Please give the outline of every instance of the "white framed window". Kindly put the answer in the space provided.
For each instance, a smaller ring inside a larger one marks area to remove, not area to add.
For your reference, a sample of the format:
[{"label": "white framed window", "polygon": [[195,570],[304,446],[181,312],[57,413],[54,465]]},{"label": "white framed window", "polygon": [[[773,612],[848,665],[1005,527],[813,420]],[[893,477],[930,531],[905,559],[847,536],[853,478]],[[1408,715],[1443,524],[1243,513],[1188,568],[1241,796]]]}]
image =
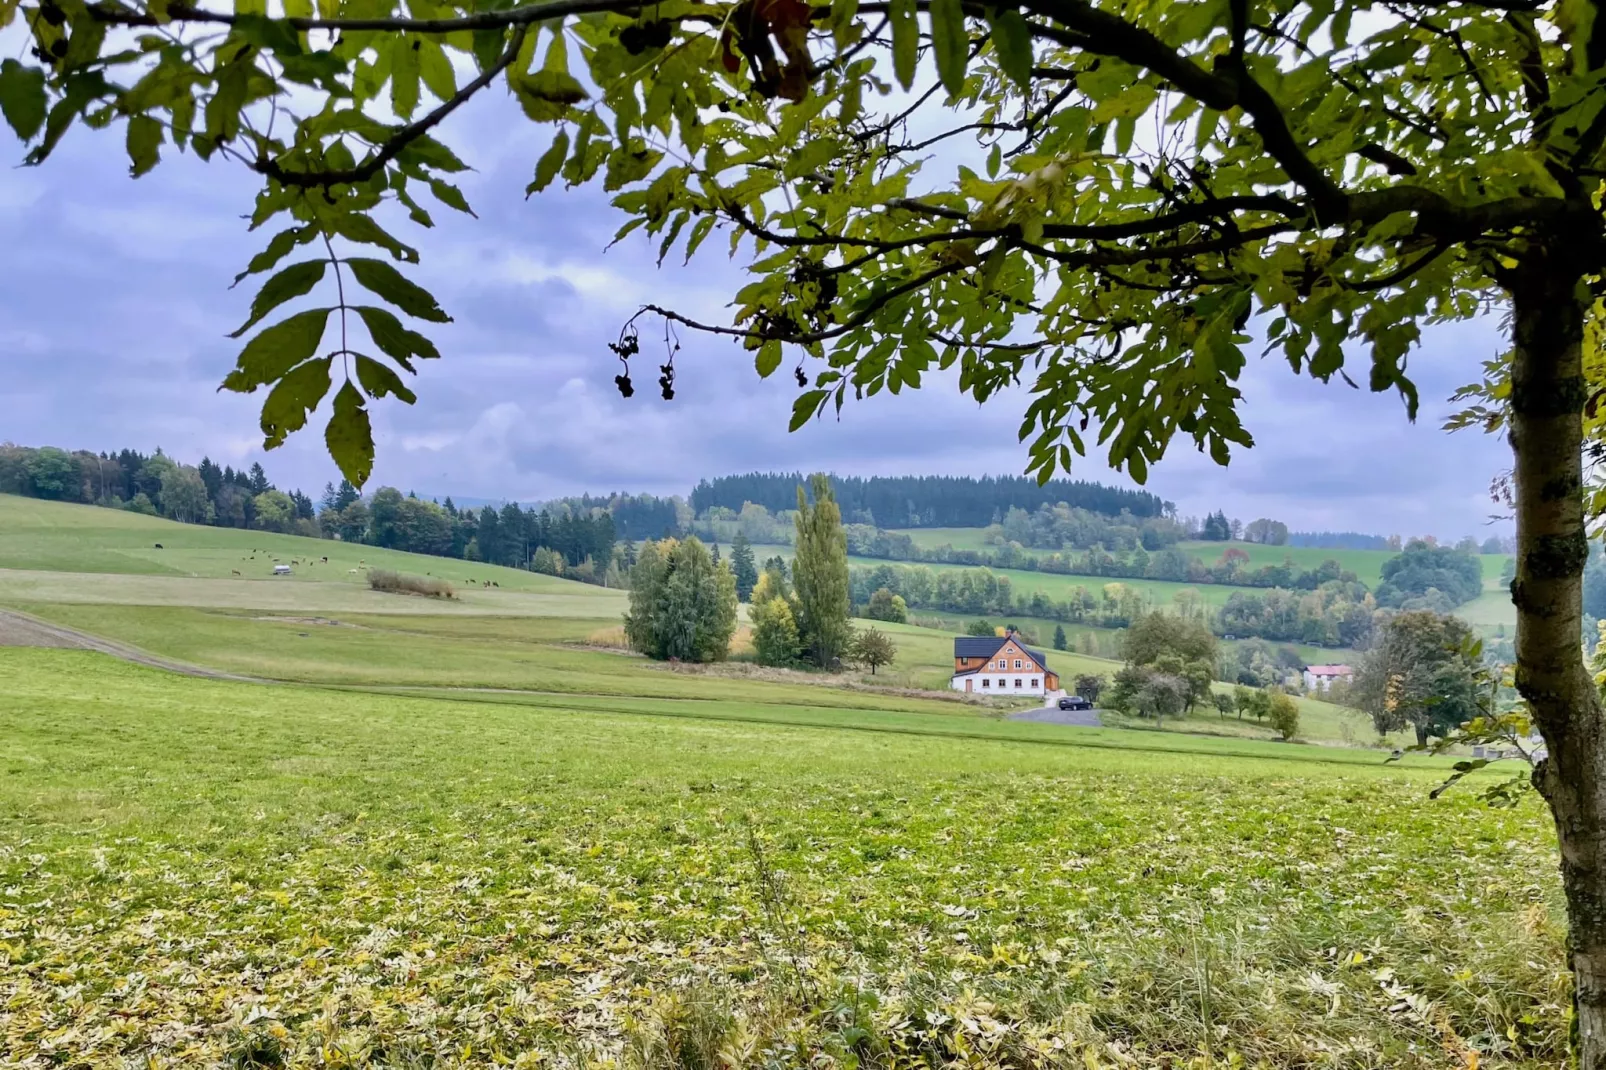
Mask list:
[{"label": "white framed window", "polygon": [[1020,689],[1023,685],[1023,679],[1020,677],[1016,677],[1014,680],[1014,684],[1015,688]]},{"label": "white framed window", "polygon": [[984,677],[981,681],[981,686],[984,688],[989,688],[991,683],[990,679]]},{"label": "white framed window", "polygon": [[1023,666],[1022,659],[1014,659],[1014,663],[1013,667],[1017,670],[1020,670]]},{"label": "white framed window", "polygon": [[1031,687],[1035,689],[1040,686],[1040,682],[1038,678],[1032,678],[1031,683]]}]

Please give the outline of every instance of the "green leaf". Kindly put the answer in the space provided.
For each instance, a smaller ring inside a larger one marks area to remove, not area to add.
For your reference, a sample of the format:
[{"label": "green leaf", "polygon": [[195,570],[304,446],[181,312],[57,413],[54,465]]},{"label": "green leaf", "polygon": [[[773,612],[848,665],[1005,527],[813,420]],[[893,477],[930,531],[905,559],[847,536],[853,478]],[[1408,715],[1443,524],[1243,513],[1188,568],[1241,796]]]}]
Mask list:
[{"label": "green leaf", "polygon": [[820,406],[830,394],[829,390],[817,390],[805,391],[797,397],[794,402],[792,417],[789,426],[789,430],[795,432],[813,418]]},{"label": "green leaf", "polygon": [[418,38],[404,35],[395,39],[391,47],[391,101],[393,113],[404,119],[410,119],[416,111],[420,98],[420,67]]},{"label": "green leaf", "polygon": [[831,0],[831,25],[837,50],[841,51],[853,43],[855,23],[859,0]]},{"label": "green leaf", "polygon": [[418,52],[419,70],[423,81],[433,95],[444,102],[454,96],[457,90],[455,76],[451,63],[439,42],[432,38],[420,37],[420,48]]},{"label": "green leaf", "polygon": [[1026,20],[1017,9],[1010,8],[990,14],[991,39],[1001,68],[1005,74],[1023,88],[1029,88],[1034,58],[1031,32]]},{"label": "green leaf", "polygon": [[359,243],[377,245],[389,251],[395,259],[412,263],[419,261],[417,251],[394,238],[369,217],[359,213],[341,213],[329,220],[328,226],[337,235]]},{"label": "green leaf", "polygon": [[526,188],[526,196],[545,189],[557,176],[567,156],[569,145],[569,136],[566,130],[560,130],[554,138],[551,144],[537,162],[533,180]]},{"label": "green leaf", "polygon": [[929,9],[932,28],[933,49],[939,77],[951,96],[956,96],[963,92],[969,47],[969,38],[961,0],[931,0]]},{"label": "green leaf", "polygon": [[417,400],[416,396],[392,369],[368,357],[354,353],[358,381],[369,396],[376,399],[391,395],[395,396],[407,404],[414,404]]},{"label": "green leaf", "polygon": [[297,365],[313,356],[324,333],[330,308],[321,308],[300,313],[263,330],[248,342],[237,359],[236,369],[223,380],[222,388],[235,392],[248,393],[265,384],[279,380]]},{"label": "green leaf", "polygon": [[427,337],[404,326],[399,319],[387,310],[371,306],[353,306],[362,319],[375,345],[409,372],[413,372],[412,358],[439,359],[440,353]]},{"label": "green leaf", "polygon": [[472,51],[479,67],[482,71],[494,65],[506,47],[506,30],[499,28],[483,28],[472,31]]},{"label": "green leaf", "polygon": [[7,58],[0,65],[0,110],[20,140],[29,141],[36,135],[44,122],[47,109],[47,97],[45,89],[45,74],[42,69],[24,66],[15,59]]},{"label": "green leaf", "polygon": [[228,337],[238,338],[273,310],[288,301],[311,291],[324,276],[329,261],[321,259],[297,263],[281,271],[265,282],[253,301],[249,319]]},{"label": "green leaf", "polygon": [[264,435],[264,449],[272,449],[283,444],[288,435],[304,427],[310,414],[324,398],[330,388],[332,355],[305,362],[286,374],[268,395],[261,410],[260,425]]},{"label": "green leaf", "polygon": [[460,159],[445,145],[426,134],[415,139],[402,149],[397,158],[399,162],[417,164],[437,170],[448,172],[461,172],[468,169],[468,165]]},{"label": "green leaf", "polygon": [[296,32],[287,22],[260,14],[236,14],[232,33],[260,49],[288,56],[300,55],[303,51]]},{"label": "green leaf", "polygon": [[780,342],[772,339],[764,342],[759,348],[756,354],[755,361],[756,370],[761,377],[766,378],[776,371],[782,360],[782,346]]},{"label": "green leaf", "polygon": [[918,64],[919,28],[916,13],[915,0],[891,0],[889,10],[892,32],[892,45],[895,76],[904,89],[912,88]]},{"label": "green leaf", "polygon": [[138,177],[152,170],[159,161],[159,148],[163,140],[163,129],[158,121],[146,115],[136,115],[129,119],[126,138],[126,146],[131,162],[131,176]]},{"label": "green leaf", "polygon": [[360,490],[373,470],[374,446],[371,427],[361,394],[349,379],[335,396],[332,415],[326,428],[325,441],[330,454],[346,479]]},{"label": "green leaf", "polygon": [[661,153],[646,148],[638,139],[632,143],[619,145],[607,158],[607,170],[604,181],[604,190],[612,192],[646,177],[662,157]]},{"label": "green leaf", "polygon": [[556,121],[568,114],[570,107],[586,99],[587,95],[579,81],[565,71],[545,69],[540,71],[519,75],[509,75],[509,80],[526,114],[532,121],[541,122]]},{"label": "green leaf", "polygon": [[436,199],[447,206],[471,216],[475,214],[461,191],[450,184],[438,179],[432,179],[429,183],[431,191]]},{"label": "green leaf", "polygon": [[386,301],[400,308],[410,316],[434,322],[450,322],[451,318],[439,306],[433,295],[404,277],[387,262],[368,258],[350,258],[343,261],[360,284]]},{"label": "green leaf", "polygon": [[310,242],[316,238],[319,232],[315,226],[310,225],[281,231],[272,238],[267,247],[250,261],[246,270],[236,276],[233,285],[237,284],[249,275],[269,270],[293,250],[296,246]]}]

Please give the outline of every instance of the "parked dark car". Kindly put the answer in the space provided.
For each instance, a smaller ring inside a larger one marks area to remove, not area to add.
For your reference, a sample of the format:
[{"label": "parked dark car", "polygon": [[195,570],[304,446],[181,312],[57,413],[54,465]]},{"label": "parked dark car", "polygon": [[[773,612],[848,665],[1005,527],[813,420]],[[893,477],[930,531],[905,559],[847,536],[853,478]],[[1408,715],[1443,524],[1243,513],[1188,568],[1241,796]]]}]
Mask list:
[{"label": "parked dark car", "polygon": [[1092,709],[1092,703],[1087,699],[1080,696],[1066,696],[1059,699],[1058,704],[1058,709],[1069,711],[1083,711]]}]

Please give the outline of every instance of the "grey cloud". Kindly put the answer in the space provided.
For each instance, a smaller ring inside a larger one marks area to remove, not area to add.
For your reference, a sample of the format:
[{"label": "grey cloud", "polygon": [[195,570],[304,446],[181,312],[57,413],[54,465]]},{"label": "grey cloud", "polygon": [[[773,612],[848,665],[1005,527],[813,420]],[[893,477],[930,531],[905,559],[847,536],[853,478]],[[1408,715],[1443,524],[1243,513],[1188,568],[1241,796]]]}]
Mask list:
[{"label": "grey cloud", "polygon": [[[424,256],[416,277],[436,291],[456,321],[431,332],[447,357],[422,366],[417,408],[382,402],[374,419],[381,449],[375,479],[426,493],[529,500],[588,490],[683,492],[700,476],[759,467],[868,473],[1020,473],[1027,459],[1015,433],[1026,398],[1017,392],[980,407],[941,375],[913,395],[869,399],[790,435],[785,430],[795,392],[787,366],[768,382],[754,375],[750,355],[729,342],[681,333],[676,401],[659,401],[654,382],[662,355],[660,322],[643,320],[643,350],[633,363],[636,397],[620,399],[611,382],[619,367],[605,347],[639,305],[650,300],[718,321],[745,275],[716,235],[691,267],[655,266],[656,244],[640,234],[608,248],[620,220],[598,188],[522,195],[548,132],[521,121],[504,101],[472,107],[450,136],[476,170],[461,182],[480,219],[435,207],[432,232],[389,220]],[[0,171],[0,254],[9,284],[0,304],[7,387],[0,408],[0,438],[103,449],[134,445],[241,465],[260,458],[279,481],[313,490],[336,475],[314,430],[265,457],[255,430],[260,399],[215,392],[239,348],[223,335],[243,320],[250,292],[227,284],[268,236],[245,229],[255,185],[236,169],[178,157],[136,183],[127,179],[117,137],[76,130],[44,169]],[[1300,379],[1277,360],[1253,361],[1244,376],[1245,418],[1259,445],[1223,471],[1180,440],[1151,476],[1153,489],[1193,514],[1221,506],[1234,516],[1279,516],[1294,526],[1458,533],[1474,529],[1489,511],[1486,484],[1507,461],[1499,441],[1439,432],[1446,396],[1498,347],[1493,323],[1434,330],[1412,360],[1425,404],[1420,422],[1408,425],[1398,399]],[[1100,454],[1078,465],[1078,477],[1111,479]]]}]

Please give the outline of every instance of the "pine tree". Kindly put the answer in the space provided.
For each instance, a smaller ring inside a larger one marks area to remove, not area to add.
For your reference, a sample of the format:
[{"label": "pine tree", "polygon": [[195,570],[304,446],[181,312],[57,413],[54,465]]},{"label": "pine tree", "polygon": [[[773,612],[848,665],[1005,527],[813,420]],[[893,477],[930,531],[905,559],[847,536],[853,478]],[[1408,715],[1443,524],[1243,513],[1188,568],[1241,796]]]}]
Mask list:
[{"label": "pine tree", "polygon": [[1062,624],[1056,626],[1055,632],[1053,638],[1053,649],[1064,652],[1067,648],[1067,637]]},{"label": "pine tree", "polygon": [[851,604],[846,538],[829,480],[822,472],[809,477],[814,500],[811,506],[802,486],[798,487],[793,581],[797,599],[797,624],[807,660],[820,667],[830,667],[840,660],[852,638],[849,623]]},{"label": "pine tree", "polygon": [[730,557],[730,566],[736,581],[739,600],[744,602],[749,601],[753,590],[758,580],[758,572],[751,544],[743,532],[739,531],[733,541]]}]

